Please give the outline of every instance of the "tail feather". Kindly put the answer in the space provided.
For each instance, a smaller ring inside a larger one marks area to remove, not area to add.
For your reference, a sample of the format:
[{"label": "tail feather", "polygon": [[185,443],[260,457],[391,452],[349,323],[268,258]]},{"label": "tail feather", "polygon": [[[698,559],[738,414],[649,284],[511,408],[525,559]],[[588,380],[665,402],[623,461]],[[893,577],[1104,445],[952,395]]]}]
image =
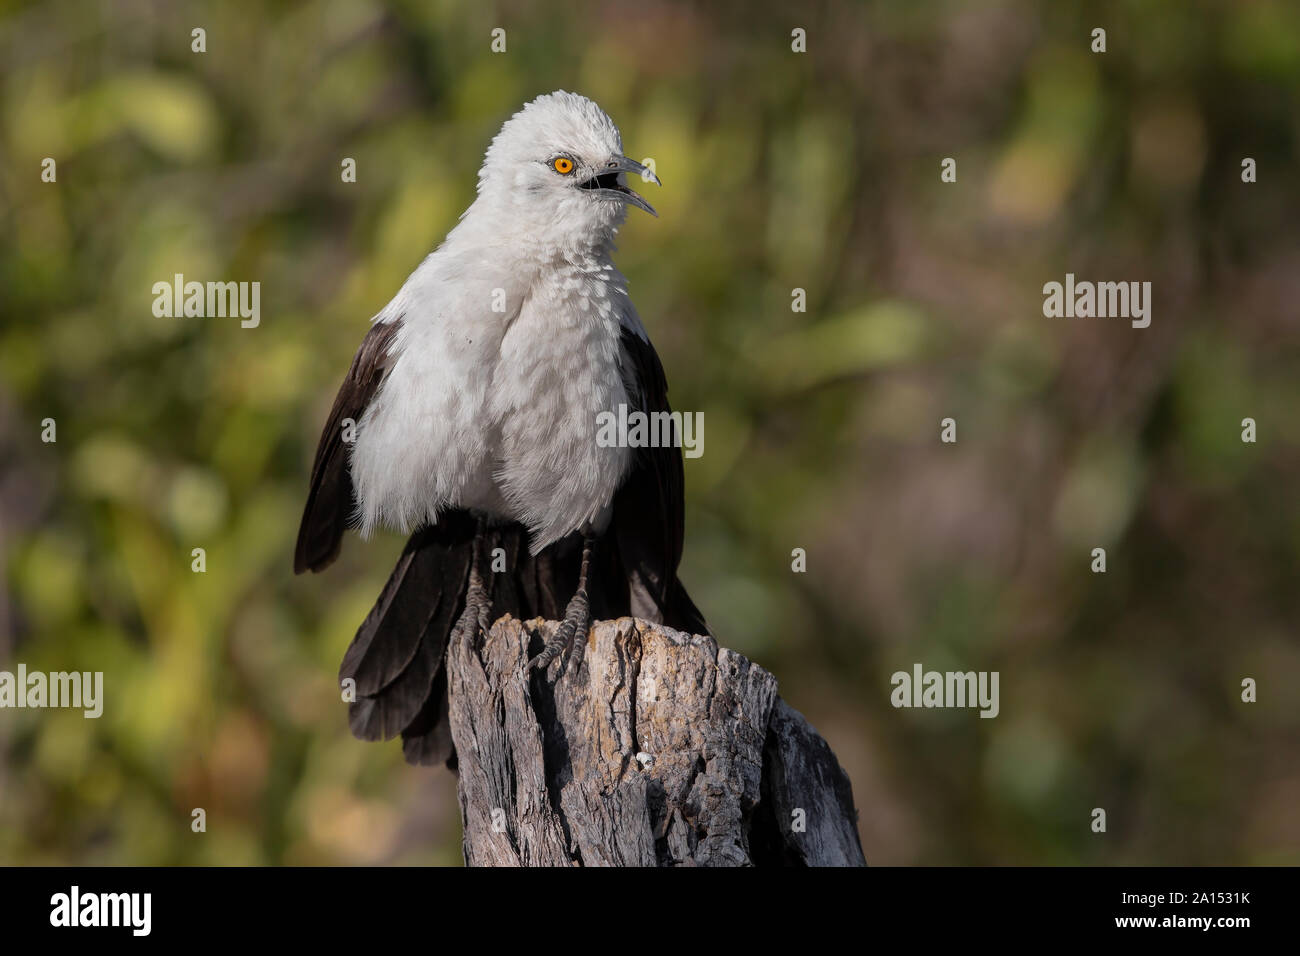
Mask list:
[{"label": "tail feather", "polygon": [[[436,546],[421,548],[416,535],[407,545],[375,604],[358,630],[340,665],[340,679],[353,678],[359,696],[374,696],[406,670],[419,650],[423,636],[438,608],[446,598],[439,589],[424,590],[437,581],[436,568],[431,566]],[[376,641],[376,636],[383,633],[384,639]]]},{"label": "tail feather", "polygon": [[464,522],[449,521],[435,529],[427,529],[412,536],[376,604],[359,629],[340,667],[340,678],[354,678],[358,697],[349,707],[349,725],[354,735],[364,740],[386,740],[415,727],[434,693],[436,679],[441,671],[446,642],[463,605],[464,592],[473,546],[473,526],[463,527]]},{"label": "tail feather", "polygon": [[414,765],[431,766],[447,763],[453,759],[454,751],[450,728],[446,670],[442,667],[435,678],[431,694],[410,726],[402,732],[404,756],[407,762]]},{"label": "tail feather", "polygon": [[[410,538],[389,579],[344,656],[339,677],[356,680],[357,698],[349,707],[349,725],[354,736],[367,740],[387,740],[401,734],[406,761],[417,765],[455,764],[448,717],[449,705],[444,656],[450,633],[462,611],[474,544],[475,522],[465,511],[441,516],[437,527],[420,530]],[[483,555],[504,555],[506,572],[492,573],[493,621],[506,613],[524,621],[533,617],[560,618],[576,587],[581,550],[580,536],[563,540],[535,555],[529,553],[526,530],[515,524],[489,529]],[[597,619],[634,614],[690,633],[708,633],[703,617],[675,576],[662,599],[640,582],[639,574],[628,572],[613,541],[607,538],[598,547],[589,575],[592,614]]]},{"label": "tail feather", "polygon": [[680,579],[675,579],[669,593],[668,605],[665,609],[663,623],[670,627],[690,634],[705,635],[711,634],[703,615],[690,597]]},{"label": "tail feather", "polygon": [[442,664],[442,646],[440,642],[435,652],[428,641],[422,641],[420,651],[398,679],[375,695],[358,697],[349,707],[349,724],[353,734],[360,739],[375,741],[391,739],[409,727],[416,718],[430,694],[434,679]]}]

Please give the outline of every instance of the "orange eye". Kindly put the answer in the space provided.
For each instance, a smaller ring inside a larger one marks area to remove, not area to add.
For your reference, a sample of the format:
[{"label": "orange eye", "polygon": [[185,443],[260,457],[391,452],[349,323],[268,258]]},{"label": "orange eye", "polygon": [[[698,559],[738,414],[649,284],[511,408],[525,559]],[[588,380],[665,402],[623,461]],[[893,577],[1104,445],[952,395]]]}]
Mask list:
[{"label": "orange eye", "polygon": [[573,171],[574,167],[573,161],[566,157],[557,157],[552,162],[552,166],[555,171],[563,175],[567,175]]}]

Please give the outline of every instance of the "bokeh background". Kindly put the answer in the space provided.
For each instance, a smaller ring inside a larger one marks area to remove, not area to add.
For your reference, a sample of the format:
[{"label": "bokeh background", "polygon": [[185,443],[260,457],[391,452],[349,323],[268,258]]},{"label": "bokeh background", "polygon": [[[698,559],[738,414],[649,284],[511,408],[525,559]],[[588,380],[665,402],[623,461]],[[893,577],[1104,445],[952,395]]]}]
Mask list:
[{"label": "bokeh background", "polygon": [[[683,576],[719,638],[777,674],[785,697],[824,733],[852,778],[868,860],[882,864],[1300,863],[1300,176],[1300,7],[1289,0],[790,4],[379,2],[211,3],[3,4],[0,51],[0,669],[104,670],[107,701],[97,722],[68,711],[0,711],[0,863],[227,864],[458,863],[460,833],[451,773],[405,766],[398,746],[353,741],[334,683],[341,654],[389,572],[402,540],[349,541],[339,564],[313,579],[292,577],[291,549],[319,427],[368,321],[469,204],[484,147],[504,119],[534,95],[562,87],[592,95],[620,124],[629,154],[657,162],[659,220],[634,214],[620,236],[619,263],[668,371],[675,407],[705,412],[705,456],[687,463],[688,527]],[[1001,671],[1001,715],[891,708],[889,676],[913,665]],[[1153,323],[1044,318],[1041,286],[1065,276],[1153,282]],[[152,284],[180,272],[196,280],[260,281],[262,321],[154,318]],[[1241,678],[1259,681],[1259,703],[1240,702]],[[939,442],[940,419],[957,419],[957,444]],[[1108,572],[1090,573],[1092,548],[1107,548]],[[1108,833],[1091,833],[1091,808],[1107,809]],[[1242,157],[1258,161],[1258,183],[1241,182]],[[57,159],[57,183],[40,182],[42,158]],[[957,159],[957,183],[940,182],[942,158]],[[807,573],[791,573],[791,549],[807,549]],[[1242,418],[1258,421],[1258,443],[1241,442]],[[207,549],[207,573],[191,573],[192,548]],[[44,417],[57,419],[57,444],[39,440]],[[193,807],[208,811],[206,834],[190,832]],[[1108,30],[1106,54],[1088,49],[1096,26]],[[506,28],[507,52],[490,52],[492,28]],[[807,30],[807,54],[790,51],[793,28]],[[341,182],[342,158],[356,158],[357,183]],[[207,53],[191,52],[192,28],[206,29]],[[807,312],[791,311],[792,288],[807,290]]]}]

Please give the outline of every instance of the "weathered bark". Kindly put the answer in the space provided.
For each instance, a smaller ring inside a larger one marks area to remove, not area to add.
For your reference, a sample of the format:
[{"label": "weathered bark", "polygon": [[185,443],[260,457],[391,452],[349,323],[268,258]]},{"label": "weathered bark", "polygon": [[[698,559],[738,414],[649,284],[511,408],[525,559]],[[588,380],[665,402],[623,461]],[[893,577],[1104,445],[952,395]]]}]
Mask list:
[{"label": "weathered bark", "polygon": [[468,865],[864,865],[850,785],[831,750],[807,722],[778,697],[774,676],[707,637],[689,635],[631,618],[596,623],[587,640],[541,673],[525,674],[526,663],[559,624],[540,620],[521,622],[507,616],[496,623],[481,648],[466,640],[448,648],[451,732],[457,749],[465,858]]}]

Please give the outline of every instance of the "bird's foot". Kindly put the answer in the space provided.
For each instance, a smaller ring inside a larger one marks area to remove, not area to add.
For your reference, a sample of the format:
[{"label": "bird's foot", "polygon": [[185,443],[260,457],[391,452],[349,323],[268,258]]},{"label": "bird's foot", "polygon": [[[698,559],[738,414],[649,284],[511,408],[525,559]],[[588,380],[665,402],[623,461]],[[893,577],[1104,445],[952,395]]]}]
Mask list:
[{"label": "bird's foot", "polygon": [[545,645],[543,651],[529,662],[528,670],[540,669],[544,670],[556,657],[572,646],[575,636],[580,633],[585,636],[590,624],[590,612],[587,595],[585,589],[580,588],[568,605],[565,616],[554,635]]},{"label": "bird's foot", "polygon": [[476,645],[481,645],[491,627],[490,615],[492,603],[491,598],[476,569],[472,569],[465,599],[465,606],[452,631],[452,642],[473,638]]}]

